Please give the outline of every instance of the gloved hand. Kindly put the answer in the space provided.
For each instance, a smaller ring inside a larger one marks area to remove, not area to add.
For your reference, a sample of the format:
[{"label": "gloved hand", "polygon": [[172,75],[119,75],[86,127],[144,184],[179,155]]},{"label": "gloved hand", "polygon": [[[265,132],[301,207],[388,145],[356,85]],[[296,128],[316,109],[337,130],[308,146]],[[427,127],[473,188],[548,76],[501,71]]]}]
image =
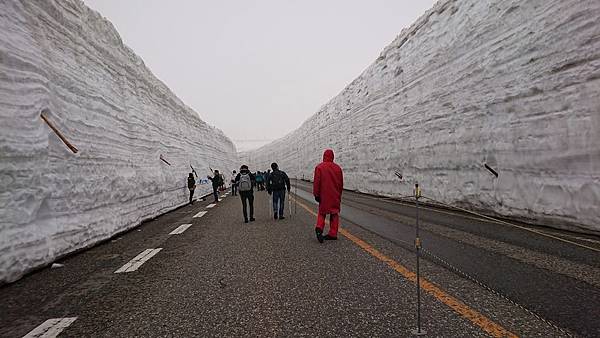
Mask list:
[{"label": "gloved hand", "polygon": [[320,203],[320,197],[319,196],[315,196],[315,201],[319,203]]}]

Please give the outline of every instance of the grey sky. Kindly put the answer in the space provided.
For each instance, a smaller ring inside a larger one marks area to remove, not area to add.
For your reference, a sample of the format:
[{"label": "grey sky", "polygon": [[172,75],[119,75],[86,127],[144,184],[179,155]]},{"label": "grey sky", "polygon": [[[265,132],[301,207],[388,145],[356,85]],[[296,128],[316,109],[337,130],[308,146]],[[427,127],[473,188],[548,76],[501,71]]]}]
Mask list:
[{"label": "grey sky", "polygon": [[[234,140],[276,139],[295,129],[362,72],[397,35],[433,5],[434,0],[410,0],[328,1],[306,0],[302,1],[280,0],[250,1],[85,0],[86,4],[99,12],[114,24],[126,44],[142,57],[146,65],[188,105],[197,111],[203,120],[221,129]],[[236,142],[244,148],[253,143],[243,144]]]}]

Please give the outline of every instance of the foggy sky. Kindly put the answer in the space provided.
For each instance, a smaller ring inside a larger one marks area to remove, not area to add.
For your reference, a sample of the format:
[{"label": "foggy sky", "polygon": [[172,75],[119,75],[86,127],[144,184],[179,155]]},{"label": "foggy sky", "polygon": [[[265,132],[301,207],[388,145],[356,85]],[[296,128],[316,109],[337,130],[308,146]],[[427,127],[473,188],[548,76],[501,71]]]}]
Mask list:
[{"label": "foggy sky", "polygon": [[[433,0],[303,1],[279,0],[252,1],[116,0],[83,0],[87,5],[96,10],[113,23],[125,43],[135,51],[156,76],[190,107],[197,111],[203,120],[221,129],[233,140],[272,140],[283,136],[296,128],[360,74],[400,32],[433,6]],[[243,147],[260,145],[261,142],[235,142]]]}]

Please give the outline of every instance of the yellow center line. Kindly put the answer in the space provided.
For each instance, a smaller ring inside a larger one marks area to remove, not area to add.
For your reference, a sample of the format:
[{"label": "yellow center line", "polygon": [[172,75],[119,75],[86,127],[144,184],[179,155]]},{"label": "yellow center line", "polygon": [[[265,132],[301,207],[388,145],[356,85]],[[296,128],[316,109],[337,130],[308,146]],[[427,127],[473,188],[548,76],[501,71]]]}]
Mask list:
[{"label": "yellow center line", "polygon": [[[494,337],[518,337],[517,335],[509,331],[503,327],[449,294],[431,282],[421,278],[420,285],[423,290],[428,293],[483,330]],[[410,281],[416,284],[416,274],[391,258],[385,255],[361,239],[344,229],[340,228],[339,233],[371,255],[386,264],[405,278]],[[290,196],[299,205],[312,215],[317,216],[317,213],[313,211],[310,207],[301,202],[296,198]]]}]

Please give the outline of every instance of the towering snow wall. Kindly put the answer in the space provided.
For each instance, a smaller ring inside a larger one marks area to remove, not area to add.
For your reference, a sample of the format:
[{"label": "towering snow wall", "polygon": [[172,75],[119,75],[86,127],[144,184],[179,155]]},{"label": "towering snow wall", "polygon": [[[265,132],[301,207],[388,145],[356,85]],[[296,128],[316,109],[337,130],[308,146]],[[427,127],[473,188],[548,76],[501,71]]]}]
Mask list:
[{"label": "towering snow wall", "polygon": [[[185,203],[188,197],[186,181],[191,164],[202,177],[209,173],[209,167],[228,171],[238,165],[235,146],[222,132],[206,124],[147,69],[141,59],[123,44],[117,32],[109,22],[77,0],[43,1],[24,1],[0,1],[0,282],[15,280],[29,269],[52,262],[56,257],[93,244]],[[80,150],[74,155],[39,117],[42,109],[49,109],[48,117],[72,144]],[[197,196],[209,190],[209,185],[203,185],[195,192]],[[159,160],[161,153],[171,165]]]},{"label": "towering snow wall", "polygon": [[[266,168],[271,161],[276,161],[293,176],[312,178],[313,167],[320,161],[324,147],[331,147],[344,170],[346,188],[374,194],[398,196],[411,194],[413,182],[418,181],[423,187],[424,195],[454,205],[461,205],[495,214],[577,230],[600,232],[600,1],[564,0],[442,0],[410,27],[402,32],[363,73],[294,132],[260,149],[241,155],[256,168]],[[499,172],[498,179],[484,168],[484,162]],[[408,179],[402,184],[394,175],[397,169]]]}]

